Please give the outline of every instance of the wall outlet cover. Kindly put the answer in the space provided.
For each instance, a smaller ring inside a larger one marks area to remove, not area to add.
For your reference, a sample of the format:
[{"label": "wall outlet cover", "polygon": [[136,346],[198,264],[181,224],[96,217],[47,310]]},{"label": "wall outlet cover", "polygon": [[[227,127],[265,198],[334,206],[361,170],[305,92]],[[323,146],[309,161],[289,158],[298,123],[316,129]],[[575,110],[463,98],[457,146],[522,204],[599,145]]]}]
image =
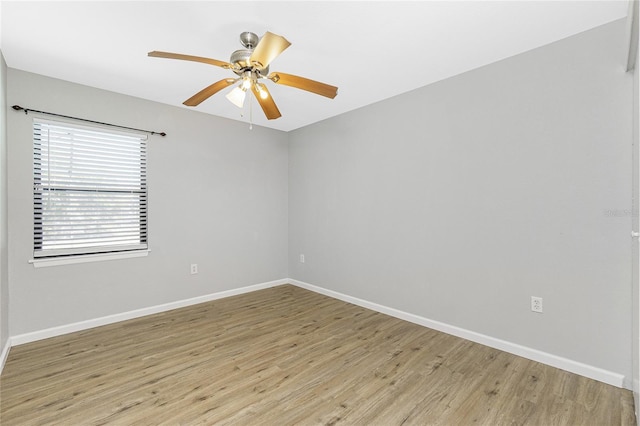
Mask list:
[{"label": "wall outlet cover", "polygon": [[531,309],[533,312],[542,313],[543,311],[543,301],[542,297],[531,296]]}]

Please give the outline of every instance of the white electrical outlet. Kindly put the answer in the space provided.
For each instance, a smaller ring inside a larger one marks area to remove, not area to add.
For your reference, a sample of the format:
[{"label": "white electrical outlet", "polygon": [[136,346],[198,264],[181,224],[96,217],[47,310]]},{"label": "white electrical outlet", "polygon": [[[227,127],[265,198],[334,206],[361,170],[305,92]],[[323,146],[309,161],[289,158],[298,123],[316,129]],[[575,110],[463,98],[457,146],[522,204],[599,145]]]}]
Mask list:
[{"label": "white electrical outlet", "polygon": [[305,258],[304,254],[300,254],[300,263],[305,263]]},{"label": "white electrical outlet", "polygon": [[543,301],[542,297],[538,297],[532,296],[531,299],[531,309],[533,312],[542,313],[543,311]]},{"label": "white electrical outlet", "polygon": [[190,266],[190,270],[191,274],[197,274],[198,272],[198,265],[196,264],[191,264]]}]

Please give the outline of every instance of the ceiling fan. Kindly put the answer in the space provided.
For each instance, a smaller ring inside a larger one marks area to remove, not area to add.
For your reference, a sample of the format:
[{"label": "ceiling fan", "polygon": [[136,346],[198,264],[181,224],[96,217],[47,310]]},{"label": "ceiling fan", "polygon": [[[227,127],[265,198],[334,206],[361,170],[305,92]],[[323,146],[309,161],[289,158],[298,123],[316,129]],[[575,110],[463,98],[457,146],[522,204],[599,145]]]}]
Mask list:
[{"label": "ceiling fan", "polygon": [[280,118],[281,114],[270,94],[266,85],[259,80],[268,79],[275,83],[300,89],[333,99],[337,94],[337,87],[294,75],[277,72],[269,73],[269,64],[286,49],[292,44],[283,37],[267,31],[261,39],[253,32],[242,32],[240,36],[240,41],[244,48],[233,52],[229,62],[203,57],[158,51],[149,52],[147,56],[192,61],[205,63],[233,71],[239,77],[222,79],[210,85],[182,103],[188,106],[196,106],[226,87],[239,83],[240,84],[225,96],[237,106],[242,108],[248,89],[254,94],[268,120]]}]

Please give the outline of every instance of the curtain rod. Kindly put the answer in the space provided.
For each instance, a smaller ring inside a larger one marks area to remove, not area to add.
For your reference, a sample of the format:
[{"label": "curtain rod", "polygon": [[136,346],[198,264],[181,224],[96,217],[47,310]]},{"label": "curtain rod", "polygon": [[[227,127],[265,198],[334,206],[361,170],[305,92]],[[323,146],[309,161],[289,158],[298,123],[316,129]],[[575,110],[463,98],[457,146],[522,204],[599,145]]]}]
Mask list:
[{"label": "curtain rod", "polygon": [[17,111],[23,110],[27,115],[29,112],[33,112],[55,116],[60,117],[82,121],[91,123],[103,125],[125,129],[143,132],[153,135],[167,136],[165,132],[157,132],[129,127],[108,123],[96,121],[54,113],[25,108],[18,105],[13,105],[13,109]]}]

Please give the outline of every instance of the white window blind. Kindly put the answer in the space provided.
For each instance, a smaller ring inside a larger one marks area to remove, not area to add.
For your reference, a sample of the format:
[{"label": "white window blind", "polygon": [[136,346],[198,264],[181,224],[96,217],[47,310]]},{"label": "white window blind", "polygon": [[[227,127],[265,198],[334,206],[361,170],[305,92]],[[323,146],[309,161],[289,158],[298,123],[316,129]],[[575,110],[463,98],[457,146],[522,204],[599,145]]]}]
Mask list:
[{"label": "white window blind", "polygon": [[147,194],[146,171],[146,136],[138,134],[115,132],[97,128],[83,127],[64,123],[34,119],[33,127],[34,215],[34,258],[125,251],[147,249]]}]

